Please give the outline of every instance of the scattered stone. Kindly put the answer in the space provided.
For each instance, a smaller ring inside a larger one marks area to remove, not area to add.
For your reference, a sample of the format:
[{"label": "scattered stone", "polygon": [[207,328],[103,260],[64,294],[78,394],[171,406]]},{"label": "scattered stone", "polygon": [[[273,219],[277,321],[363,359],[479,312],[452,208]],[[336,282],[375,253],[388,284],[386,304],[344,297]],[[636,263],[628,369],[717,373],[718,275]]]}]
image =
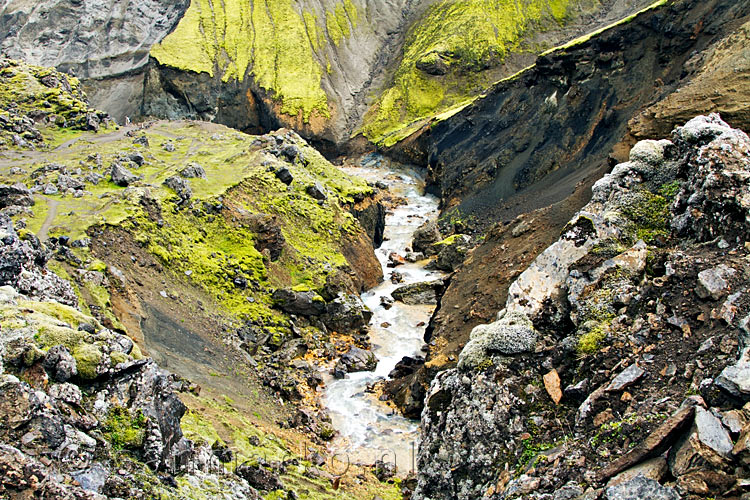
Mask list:
[{"label": "scattered stone", "polygon": [[668,461],[672,475],[677,477],[700,468],[706,463],[720,467],[728,461],[733,448],[732,441],[728,433],[719,420],[710,412],[700,407],[696,407],[693,425],[689,432],[683,436],[671,449],[668,456]]},{"label": "scattered stone", "polygon": [[317,200],[326,200],[327,196],[323,187],[319,182],[315,182],[313,185],[309,185],[306,189],[306,193],[313,198]]},{"label": "scattered stone", "polygon": [[76,361],[70,352],[65,346],[59,345],[50,348],[45,357],[43,364],[45,369],[51,374],[53,378],[59,382],[65,382],[78,374]]},{"label": "scattered stone", "polygon": [[141,166],[145,163],[145,158],[143,154],[139,152],[134,152],[129,155],[129,160],[135,164],[140,167]]},{"label": "scattered stone", "polygon": [[471,237],[461,234],[456,234],[432,245],[432,251],[438,255],[434,265],[438,269],[449,272],[456,270],[464,261],[471,247]]},{"label": "scattered stone", "polygon": [[725,367],[720,374],[713,382],[719,387],[735,397],[750,401],[750,347],[743,350],[739,360],[734,364]]},{"label": "scattered stone", "polygon": [[388,261],[387,266],[391,268],[406,264],[406,260],[400,255],[396,252],[391,252],[388,257]]},{"label": "scattered stone", "polygon": [[608,500],[642,500],[646,499],[653,500],[680,500],[680,496],[673,488],[662,486],[655,480],[647,478],[642,475],[638,475],[626,482],[607,488],[605,492],[605,498]]},{"label": "scattered stone", "polygon": [[393,306],[394,300],[392,297],[386,296],[385,295],[380,297],[380,304],[383,308],[387,310],[391,308]]},{"label": "scattered stone", "polygon": [[563,394],[561,390],[560,383],[560,378],[557,371],[554,369],[549,372],[543,377],[544,385],[547,392],[555,404],[559,404],[559,403],[562,398]]},{"label": "scattered stone", "polygon": [[689,404],[675,413],[650,434],[646,439],[630,451],[599,471],[596,477],[598,482],[602,482],[617,474],[638,464],[649,458],[660,455],[676,441],[691,423],[695,414],[695,406]]},{"label": "scattered stone", "polygon": [[0,208],[4,208],[10,206],[24,206],[29,207],[34,205],[33,193],[24,185],[20,183],[17,183],[12,185],[0,184]]},{"label": "scattered stone", "polygon": [[607,386],[606,391],[609,392],[613,392],[620,391],[632,385],[640,379],[645,373],[645,372],[636,362],[624,370]]},{"label": "scattered stone", "polygon": [[140,177],[135,175],[126,168],[121,165],[117,162],[114,162],[110,170],[110,175],[112,182],[121,187],[126,187],[140,179]]},{"label": "scattered stone", "polygon": [[213,443],[212,447],[212,453],[217,457],[219,461],[223,463],[227,463],[231,462],[234,458],[234,452],[226,444],[219,440],[218,440]]},{"label": "scattered stone", "polygon": [[58,193],[58,188],[54,185],[50,183],[49,183],[44,186],[43,193],[46,195],[53,195]]},{"label": "scattered stone", "polygon": [[412,248],[414,252],[418,252],[422,253],[426,256],[434,255],[435,253],[432,245],[442,239],[436,223],[433,219],[422,224],[413,234]]},{"label": "scattered stone", "polygon": [[283,488],[283,485],[275,472],[259,464],[255,464],[246,462],[237,466],[234,472],[238,476],[244,479],[254,488],[268,492]]},{"label": "scattered stone", "polygon": [[147,148],[149,147],[149,141],[148,137],[144,134],[137,137],[133,140],[133,144],[143,146]]},{"label": "scattered stone", "polygon": [[608,488],[627,482],[639,475],[659,482],[664,478],[669,470],[666,459],[660,456],[645,461],[622,472],[611,478],[607,484]]},{"label": "scattered stone", "polygon": [[206,172],[204,168],[199,164],[195,162],[191,162],[184,168],[180,171],[180,175],[185,178],[195,178],[206,179]]},{"label": "scattered stone", "polygon": [[719,300],[722,296],[726,294],[729,289],[729,284],[728,280],[736,274],[736,270],[725,265],[721,264],[715,268],[705,270],[698,273],[698,285],[696,292],[700,298],[705,299],[710,297],[714,300]]},{"label": "scattered stone", "polygon": [[289,185],[293,182],[293,176],[290,170],[284,166],[280,168],[276,169],[274,173],[277,178],[284,184]]},{"label": "scattered stone", "polygon": [[372,371],[376,368],[378,361],[374,354],[370,351],[365,350],[352,345],[347,353],[343,354],[334,368],[333,374],[337,378],[343,378],[348,373],[363,371]]},{"label": "scattered stone", "polygon": [[175,191],[179,199],[178,205],[186,205],[192,197],[192,189],[188,180],[178,176],[169,176],[162,184]]},{"label": "scattered stone", "polygon": [[297,314],[305,316],[318,316],[326,312],[326,303],[324,299],[314,291],[295,291],[291,289],[277,289],[272,295],[272,299],[277,307],[290,314]]},{"label": "scattered stone", "polygon": [[373,473],[378,480],[382,482],[386,481],[396,475],[397,468],[395,464],[390,462],[386,462],[382,460],[378,460],[374,462]]}]

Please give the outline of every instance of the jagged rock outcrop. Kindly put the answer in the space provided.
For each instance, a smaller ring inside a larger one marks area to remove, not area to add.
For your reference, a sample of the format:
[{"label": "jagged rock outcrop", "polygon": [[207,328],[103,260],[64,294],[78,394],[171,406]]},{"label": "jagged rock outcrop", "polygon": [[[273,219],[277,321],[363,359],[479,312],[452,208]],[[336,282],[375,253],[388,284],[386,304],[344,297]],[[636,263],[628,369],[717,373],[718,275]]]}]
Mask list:
[{"label": "jagged rock outcrop", "polygon": [[[438,373],[427,392],[422,420],[419,483],[415,495],[424,498],[545,498],[552,494],[566,498],[636,498],[647,493],[662,498],[730,497],[742,493],[744,440],[738,435],[747,417],[741,390],[746,333],[743,318],[750,313],[746,300],[748,277],[745,242],[750,238],[749,172],[750,137],[713,116],[696,118],[674,132],[671,141],[643,141],[632,147],[628,162],[620,164],[594,185],[592,200],[568,223],[560,239],[538,256],[510,287],[508,298],[496,324],[476,327],[455,368]],[[669,450],[667,464],[641,466],[648,479],[641,479],[629,470]],[[708,274],[725,281],[711,293],[698,293],[699,283],[708,283]],[[504,324],[510,317],[528,318],[514,326]]]}]

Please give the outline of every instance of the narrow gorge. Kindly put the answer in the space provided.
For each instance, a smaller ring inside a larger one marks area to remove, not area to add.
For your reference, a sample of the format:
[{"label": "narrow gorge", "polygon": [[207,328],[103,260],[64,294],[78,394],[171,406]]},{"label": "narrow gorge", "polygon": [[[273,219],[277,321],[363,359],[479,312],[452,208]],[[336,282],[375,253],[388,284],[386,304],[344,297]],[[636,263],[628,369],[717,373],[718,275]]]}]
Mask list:
[{"label": "narrow gorge", "polygon": [[182,0],[5,0],[0,3],[0,498],[20,499],[511,500],[750,499],[750,108],[750,2],[729,0]]}]

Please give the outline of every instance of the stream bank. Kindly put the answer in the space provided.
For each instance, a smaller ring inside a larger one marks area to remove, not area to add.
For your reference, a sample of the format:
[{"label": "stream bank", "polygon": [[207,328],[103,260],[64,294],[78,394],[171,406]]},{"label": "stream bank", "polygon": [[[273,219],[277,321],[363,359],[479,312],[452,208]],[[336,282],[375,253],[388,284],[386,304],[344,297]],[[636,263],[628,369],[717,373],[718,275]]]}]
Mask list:
[{"label": "stream bank", "polygon": [[[422,354],[425,328],[434,310],[435,305],[408,305],[398,301],[385,305],[380,300],[384,297],[390,298],[393,291],[401,286],[438,279],[443,276],[443,272],[425,269],[426,261],[407,262],[394,268],[389,266],[389,255],[394,252],[403,257],[411,245],[413,232],[427,220],[437,218],[439,199],[425,192],[424,176],[415,168],[389,161],[381,156],[372,154],[362,158],[357,165],[343,167],[346,172],[363,178],[368,181],[384,183],[396,202],[386,215],[383,244],[375,251],[385,278],[382,283],[362,294],[361,298],[373,314],[370,324],[370,336],[372,351],[379,361],[374,371],[351,373],[342,379],[328,379],[324,402],[330,412],[333,425],[339,434],[332,446],[338,460],[373,464],[377,459],[397,464],[400,473],[415,469],[415,455],[418,445],[418,422],[402,417],[391,407],[380,401],[372,387],[376,382],[384,380],[404,356],[417,356]],[[395,271],[401,275],[402,282],[393,283],[389,276]]]}]

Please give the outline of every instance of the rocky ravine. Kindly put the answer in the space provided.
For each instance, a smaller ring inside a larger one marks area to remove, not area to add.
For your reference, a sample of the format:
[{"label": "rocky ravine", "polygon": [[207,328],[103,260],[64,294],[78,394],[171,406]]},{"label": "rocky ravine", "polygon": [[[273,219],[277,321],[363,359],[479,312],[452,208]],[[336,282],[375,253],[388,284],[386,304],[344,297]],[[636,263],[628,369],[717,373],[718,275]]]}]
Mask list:
[{"label": "rocky ravine", "polygon": [[628,159],[594,185],[592,200],[568,223],[559,240],[538,256],[510,287],[507,302],[495,322],[475,327],[458,360],[458,367],[438,374],[429,390],[422,418],[418,498],[604,498],[608,499],[745,498],[749,423],[747,378],[748,250],[745,243],[750,235],[750,138],[714,116],[696,118],[674,132],[671,140],[638,142]]},{"label": "rocky ravine", "polygon": [[456,364],[458,353],[467,341],[472,327],[489,320],[505,302],[508,286],[539,252],[555,241],[566,221],[588,201],[590,186],[618,161],[623,161],[635,139],[659,138],[699,113],[720,112],[734,127],[750,128],[747,102],[748,72],[743,70],[748,60],[748,4],[733,2],[697,2],[686,0],[659,5],[594,36],[541,56],[534,66],[494,88],[458,114],[432,126],[395,147],[392,152],[429,163],[434,186],[443,196],[441,227],[444,233],[467,233],[484,238],[452,278],[425,338],[430,345],[425,365],[391,386],[395,401],[411,415],[419,416],[423,394],[436,372]]}]

